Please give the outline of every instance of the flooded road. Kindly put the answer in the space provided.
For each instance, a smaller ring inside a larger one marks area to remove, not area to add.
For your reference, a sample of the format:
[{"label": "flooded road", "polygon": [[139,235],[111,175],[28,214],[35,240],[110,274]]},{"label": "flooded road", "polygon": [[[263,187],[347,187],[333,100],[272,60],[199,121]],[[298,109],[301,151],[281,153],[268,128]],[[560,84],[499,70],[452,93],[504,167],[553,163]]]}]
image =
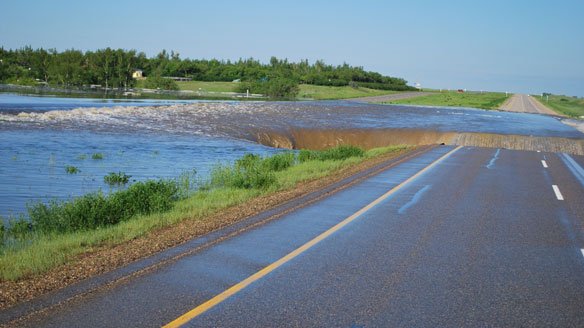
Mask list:
[{"label": "flooded road", "polygon": [[[565,124],[559,118],[551,116],[457,108],[412,107],[395,105],[379,105],[339,101],[315,102],[277,102],[145,101],[106,101],[95,99],[71,99],[51,97],[31,97],[0,93],[0,216],[16,215],[23,212],[27,202],[69,198],[100,189],[108,192],[108,188],[103,182],[103,177],[110,172],[124,172],[136,180],[176,177],[184,172],[197,171],[197,176],[203,178],[216,163],[231,161],[248,152],[268,154],[278,150],[257,143],[288,148],[308,147],[315,148],[344,139],[336,134],[322,134],[317,131],[348,129],[361,132],[350,134],[361,140],[371,140],[371,147],[398,142],[412,143],[439,143],[445,133],[450,140],[473,139],[477,136],[450,136],[453,132],[524,136],[530,138],[560,138],[569,144],[572,139],[583,140],[584,134]],[[384,134],[369,130],[385,130],[400,131],[399,136]],[[66,174],[66,166],[74,166],[81,171],[77,174]],[[104,155],[102,160],[92,160],[92,155],[98,153]],[[272,138],[271,131],[282,140],[265,140]],[[530,143],[539,144],[542,140],[534,139]],[[415,137],[400,139],[406,134]]]},{"label": "flooded road", "polygon": [[39,112],[8,112],[0,110],[0,129],[35,129],[48,127],[62,129],[107,132],[152,132],[157,133],[220,136],[248,139],[257,131],[273,130],[282,131],[300,128],[321,129],[370,129],[374,128],[419,129],[454,132],[473,132],[553,137],[582,138],[582,134],[573,128],[562,123],[559,118],[542,115],[528,115],[524,114],[461,108],[417,107],[394,105],[381,105],[336,101],[321,102],[203,102],[155,106],[125,106],[89,107]]}]

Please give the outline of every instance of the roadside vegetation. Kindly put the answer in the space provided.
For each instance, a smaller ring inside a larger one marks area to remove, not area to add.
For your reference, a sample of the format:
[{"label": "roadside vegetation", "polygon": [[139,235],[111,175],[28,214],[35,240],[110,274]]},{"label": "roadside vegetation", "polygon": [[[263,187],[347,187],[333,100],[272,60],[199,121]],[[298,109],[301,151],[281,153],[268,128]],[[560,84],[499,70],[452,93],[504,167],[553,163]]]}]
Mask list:
[{"label": "roadside vegetation", "polygon": [[297,98],[301,100],[304,99],[327,100],[346,99],[364,97],[386,95],[396,93],[395,91],[379,90],[362,87],[342,86],[338,87],[332,86],[319,86],[315,85],[301,84],[299,87],[299,93]]},{"label": "roadside vegetation", "polygon": [[415,105],[438,106],[460,107],[464,107],[486,109],[498,109],[509,97],[505,93],[483,92],[467,92],[461,93],[454,91],[444,91],[426,96],[424,96],[406,99],[402,99],[389,102],[386,104],[400,104]]},{"label": "roadside vegetation", "polygon": [[[324,86],[305,84],[300,84],[296,99],[301,100],[309,99],[320,100],[328,100],[345,99],[393,94],[397,91],[378,90],[363,87],[341,86]],[[209,92],[240,92],[245,93],[247,90],[241,87],[242,83],[234,82],[217,82],[195,81],[190,81],[186,82],[176,82],[181,90]],[[143,86],[143,81],[140,81],[137,86],[139,87]]]},{"label": "roadside vegetation", "polygon": [[[149,89],[176,90],[180,87],[172,78],[190,79],[195,81],[240,82],[245,83],[245,90],[249,89],[251,93],[260,93],[269,95],[273,98],[294,98],[298,92],[298,85],[303,84],[326,86],[357,86],[371,89],[401,91],[413,90],[404,79],[364,70],[361,66],[339,65],[330,65],[320,60],[311,63],[306,60],[295,62],[271,57],[267,64],[251,58],[236,61],[211,59],[184,59],[176,52],[164,50],[149,59],[142,51],[106,48],[93,51],[83,51],[72,49],[60,52],[54,49],[35,49],[28,47],[13,50],[0,47],[0,83],[5,83],[32,86],[36,85],[53,86],[68,88],[87,88],[111,90],[125,90],[135,87],[141,78],[147,78],[140,84]],[[134,79],[133,74],[139,69],[139,79]]]},{"label": "roadside vegetation", "polygon": [[584,118],[584,98],[579,98],[560,95],[549,95],[546,97],[537,96],[541,103],[554,110],[557,112],[573,118]]},{"label": "roadside vegetation", "polygon": [[109,185],[112,186],[118,186],[127,184],[130,180],[131,176],[126,174],[123,172],[110,172],[108,175],[104,176],[104,182]]},{"label": "roadside vegetation", "polygon": [[76,174],[80,172],[79,168],[75,166],[72,166],[68,165],[64,167],[67,174]]},{"label": "roadside vegetation", "polygon": [[103,153],[93,153],[91,156],[92,159],[95,160],[103,160],[104,156]]},{"label": "roadside vegetation", "polygon": [[208,179],[199,182],[192,174],[185,174],[175,180],[165,180],[138,182],[132,184],[126,189],[106,194],[98,192],[63,202],[56,201],[29,205],[27,215],[11,219],[7,225],[0,224],[0,280],[15,280],[41,273],[73,260],[78,256],[95,248],[117,245],[144,235],[151,231],[172,225],[185,220],[200,220],[222,209],[245,202],[255,197],[293,188],[298,183],[323,177],[343,168],[359,163],[369,158],[392,152],[402,151],[408,147],[403,146],[380,148],[368,151],[353,146],[340,146],[324,151],[283,152],[269,157],[247,154],[231,165],[220,165],[214,168]]},{"label": "roadside vegetation", "polygon": [[211,92],[235,92],[237,87],[239,83],[235,82],[219,82],[197,81],[182,81],[180,82],[176,82],[180,90],[196,91]]}]

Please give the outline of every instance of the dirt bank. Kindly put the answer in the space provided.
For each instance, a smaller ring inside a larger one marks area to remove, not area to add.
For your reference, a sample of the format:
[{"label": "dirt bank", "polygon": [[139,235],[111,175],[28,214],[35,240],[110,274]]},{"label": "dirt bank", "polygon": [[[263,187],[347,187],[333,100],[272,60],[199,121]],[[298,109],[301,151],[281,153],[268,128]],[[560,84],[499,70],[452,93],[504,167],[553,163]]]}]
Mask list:
[{"label": "dirt bank", "polygon": [[535,151],[554,152],[563,152],[578,155],[584,155],[584,140],[555,137],[543,137],[516,135],[507,135],[487,133],[447,132],[428,130],[405,129],[296,129],[286,132],[262,132],[255,135],[255,141],[268,146],[292,149],[322,149],[342,144],[350,144],[368,149],[378,147],[403,144],[418,145],[428,145],[437,144],[469,146]]}]

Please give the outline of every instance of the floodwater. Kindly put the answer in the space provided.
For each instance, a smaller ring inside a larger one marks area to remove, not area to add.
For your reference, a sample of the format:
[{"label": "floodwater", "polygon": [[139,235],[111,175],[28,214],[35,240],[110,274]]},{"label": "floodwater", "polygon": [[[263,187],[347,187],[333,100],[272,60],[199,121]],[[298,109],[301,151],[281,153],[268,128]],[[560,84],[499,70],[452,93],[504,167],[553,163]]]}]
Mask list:
[{"label": "floodwater", "polygon": [[[191,179],[201,179],[208,175],[210,169],[219,163],[230,162],[250,152],[265,155],[279,151],[245,140],[192,133],[179,133],[141,128],[146,123],[128,122],[124,127],[119,125],[113,126],[104,123],[105,127],[84,125],[73,120],[67,124],[61,124],[55,121],[28,121],[24,123],[13,120],[18,113],[49,113],[56,108],[68,112],[75,108],[103,106],[104,110],[119,103],[95,101],[84,99],[73,99],[28,97],[0,94],[0,173],[0,216],[5,220],[26,212],[27,203],[40,201],[45,202],[54,199],[62,200],[100,190],[108,193],[112,188],[104,183],[103,177],[111,172],[123,172],[131,176],[131,181],[142,181],[147,179],[174,178],[187,174]],[[80,171],[76,174],[67,174],[66,166],[76,166]],[[138,103],[142,106],[161,105],[158,101],[147,101]],[[103,159],[92,159],[93,154],[101,154]]]},{"label": "floodwater", "polygon": [[[64,199],[100,189],[108,191],[102,177],[110,172],[122,171],[138,180],[162,177],[175,177],[186,171],[196,170],[199,177],[204,177],[215,163],[231,161],[248,152],[268,154],[278,150],[257,144],[258,134],[265,131],[286,132],[302,129],[314,130],[333,129],[411,129],[450,132],[470,132],[584,139],[584,134],[550,116],[457,108],[374,105],[342,101],[318,102],[278,102],[154,101],[120,102],[84,99],[70,99],[51,97],[34,97],[0,94],[0,216],[23,213],[27,202],[52,199]],[[69,165],[80,168],[79,174],[67,174],[64,168]],[[95,161],[90,157],[95,153],[103,153],[104,159]]]}]

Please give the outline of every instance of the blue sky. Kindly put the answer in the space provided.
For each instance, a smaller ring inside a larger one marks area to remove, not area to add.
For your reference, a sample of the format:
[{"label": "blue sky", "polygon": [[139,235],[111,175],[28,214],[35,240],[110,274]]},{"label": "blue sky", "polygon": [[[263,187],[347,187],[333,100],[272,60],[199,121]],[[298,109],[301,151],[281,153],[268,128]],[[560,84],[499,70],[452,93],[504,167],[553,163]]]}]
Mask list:
[{"label": "blue sky", "polygon": [[257,0],[237,1],[218,0],[206,1],[157,0],[127,1],[2,0],[0,4],[0,47],[17,48],[28,45],[47,48],[92,50],[105,47],[135,49],[154,55],[162,49],[178,51],[181,57],[231,59],[253,57],[267,62],[271,55],[292,60],[307,59],[311,61],[322,59],[331,64],[347,63],[419,83],[426,87],[538,93],[545,91],[584,97],[584,0],[530,1],[425,1],[374,1],[370,0],[350,1],[261,1]]}]

